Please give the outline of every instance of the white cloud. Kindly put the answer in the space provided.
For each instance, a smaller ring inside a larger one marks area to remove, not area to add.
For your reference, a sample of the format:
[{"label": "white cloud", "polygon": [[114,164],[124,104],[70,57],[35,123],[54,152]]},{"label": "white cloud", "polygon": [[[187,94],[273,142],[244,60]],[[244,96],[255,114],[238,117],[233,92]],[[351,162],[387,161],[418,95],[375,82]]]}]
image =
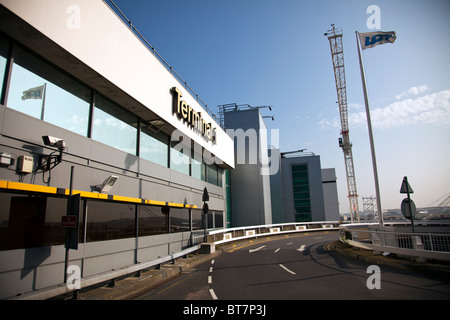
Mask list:
[{"label": "white cloud", "polygon": [[[430,94],[412,99],[410,98],[399,101],[382,108],[376,108],[371,110],[371,116],[372,126],[376,129],[386,130],[397,127],[426,124],[429,125],[450,125],[450,90],[445,90],[436,93]],[[360,111],[353,113],[349,113],[349,127],[353,129],[367,126],[367,121],[365,111]],[[322,129],[329,128],[340,128],[340,123],[337,117],[333,119],[322,119],[319,123]],[[411,88],[408,94],[416,95],[427,90],[429,87],[421,86]]]},{"label": "white cloud", "polygon": [[429,90],[429,88],[425,83],[424,85],[411,87],[408,91],[405,91],[400,94],[396,95],[396,99],[400,100],[400,99],[408,97],[415,96],[419,95],[419,94]]}]

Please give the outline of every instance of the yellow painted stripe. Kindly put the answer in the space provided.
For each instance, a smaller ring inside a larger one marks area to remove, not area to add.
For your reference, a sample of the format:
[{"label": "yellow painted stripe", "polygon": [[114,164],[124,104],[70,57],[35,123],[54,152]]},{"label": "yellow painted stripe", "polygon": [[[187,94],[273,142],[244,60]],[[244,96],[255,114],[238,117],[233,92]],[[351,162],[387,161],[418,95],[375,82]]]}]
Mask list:
[{"label": "yellow painted stripe", "polygon": [[142,203],[142,199],[138,198],[127,197],[123,196],[113,195],[113,200],[116,201],[130,202],[135,203]]},{"label": "yellow painted stripe", "polygon": [[0,180],[0,188],[5,188],[5,190],[8,186],[8,182],[6,181]]},{"label": "yellow painted stripe", "polygon": [[[34,192],[52,194],[57,194],[58,188],[38,185],[15,182],[0,180],[0,188],[12,190],[16,190]],[[142,203],[150,205],[164,206],[167,205],[171,207],[185,208],[199,208],[195,205],[193,205],[161,201],[155,200],[151,200],[145,199],[144,202],[140,198],[136,198],[123,196],[113,195],[112,198],[113,201],[119,201],[133,203]],[[108,200],[108,194],[91,192],[78,190],[74,190],[71,192],[75,195],[76,194],[80,194],[84,198],[99,199],[104,200]],[[70,195],[70,190],[68,189],[63,189],[65,195]]]},{"label": "yellow painted stripe", "polygon": [[47,193],[56,194],[57,190],[57,188],[55,187],[51,187],[38,185],[30,184],[15,182],[8,182],[8,189],[18,190],[25,191],[36,192]]},{"label": "yellow painted stripe", "polygon": [[166,202],[154,200],[146,200],[146,204],[154,205],[165,206],[166,204]]},{"label": "yellow painted stripe", "polygon": [[168,206],[173,207],[179,207],[183,208],[184,206],[184,204],[176,203],[168,202]]}]

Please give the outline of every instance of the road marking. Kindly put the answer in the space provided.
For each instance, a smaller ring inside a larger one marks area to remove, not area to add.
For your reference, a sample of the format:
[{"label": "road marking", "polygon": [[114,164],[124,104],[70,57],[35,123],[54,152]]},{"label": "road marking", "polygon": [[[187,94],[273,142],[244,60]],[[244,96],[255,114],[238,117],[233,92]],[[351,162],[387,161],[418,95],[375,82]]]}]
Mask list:
[{"label": "road marking", "polygon": [[214,300],[218,300],[218,298],[215,293],[213,289],[211,289],[213,288],[209,289],[211,295]]},{"label": "road marking", "polygon": [[278,252],[280,249],[281,248],[279,248],[275,250],[274,253]]},{"label": "road marking", "polygon": [[296,274],[296,273],[290,270],[283,265],[281,264],[278,265],[288,272],[294,275]]},{"label": "road marking", "polygon": [[292,245],[294,243],[292,242],[288,243],[285,245]]},{"label": "road marking", "polygon": [[263,246],[262,246],[258,248],[254,249],[250,249],[249,252],[250,253],[258,251],[266,247],[265,245]]},{"label": "road marking", "polygon": [[[213,267],[211,266],[209,270],[208,283],[209,287],[209,291],[213,299],[214,300],[218,300],[218,298],[215,293],[212,287],[212,277]],[[215,261],[214,258],[211,262],[211,265],[213,265]]]},{"label": "road marking", "polygon": [[301,245],[299,249],[295,249],[300,252],[304,251],[305,247],[305,245]]}]

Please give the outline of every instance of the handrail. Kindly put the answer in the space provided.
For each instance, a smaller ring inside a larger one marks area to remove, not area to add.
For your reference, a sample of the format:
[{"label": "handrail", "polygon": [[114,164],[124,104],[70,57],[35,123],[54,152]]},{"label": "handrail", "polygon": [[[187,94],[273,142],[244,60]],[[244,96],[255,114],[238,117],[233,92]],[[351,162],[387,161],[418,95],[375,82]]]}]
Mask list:
[{"label": "handrail", "polygon": [[[138,30],[119,8],[114,2],[113,0],[103,0],[110,8],[124,23],[128,24],[130,29],[133,33],[149,50],[163,65],[172,75],[174,75],[178,82],[184,86],[188,91],[205,109],[212,118],[220,125],[220,122],[216,115],[211,111],[207,105],[191,87],[187,83],[173,68],[156,50],[146,39]],[[110,2],[113,7],[109,6],[107,2]],[[119,16],[116,12],[120,13]],[[117,11],[114,10],[114,7]]]},{"label": "handrail", "polygon": [[292,233],[326,230],[338,230],[341,222],[337,221],[320,221],[316,222],[304,222],[271,224],[239,227],[214,230],[208,232],[208,242],[214,243],[216,245],[227,242],[240,240],[250,238],[272,235]]},{"label": "handrail", "polygon": [[394,230],[377,230],[373,224],[356,224],[351,225],[340,225],[340,237],[341,241],[355,247],[374,251],[379,254],[383,252],[393,253],[405,256],[414,257],[420,262],[425,262],[426,259],[431,259],[445,261],[450,261],[450,232],[398,232]]}]

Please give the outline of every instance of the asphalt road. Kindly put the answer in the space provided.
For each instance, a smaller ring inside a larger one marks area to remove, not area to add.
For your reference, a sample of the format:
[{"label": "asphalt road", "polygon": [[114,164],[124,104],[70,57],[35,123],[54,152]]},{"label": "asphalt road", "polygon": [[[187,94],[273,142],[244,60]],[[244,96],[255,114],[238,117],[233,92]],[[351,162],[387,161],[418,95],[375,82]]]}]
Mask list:
[{"label": "asphalt road", "polygon": [[437,299],[450,300],[450,279],[440,276],[393,268],[387,266],[373,267],[366,263],[347,258],[330,249],[328,245],[338,239],[337,232],[321,232],[319,233],[297,234],[275,239],[257,238],[251,243],[239,244],[234,247],[230,246],[227,251],[187,272],[141,295],[136,299],[143,300],[271,300],[365,299],[384,299],[388,300],[401,299]]}]

